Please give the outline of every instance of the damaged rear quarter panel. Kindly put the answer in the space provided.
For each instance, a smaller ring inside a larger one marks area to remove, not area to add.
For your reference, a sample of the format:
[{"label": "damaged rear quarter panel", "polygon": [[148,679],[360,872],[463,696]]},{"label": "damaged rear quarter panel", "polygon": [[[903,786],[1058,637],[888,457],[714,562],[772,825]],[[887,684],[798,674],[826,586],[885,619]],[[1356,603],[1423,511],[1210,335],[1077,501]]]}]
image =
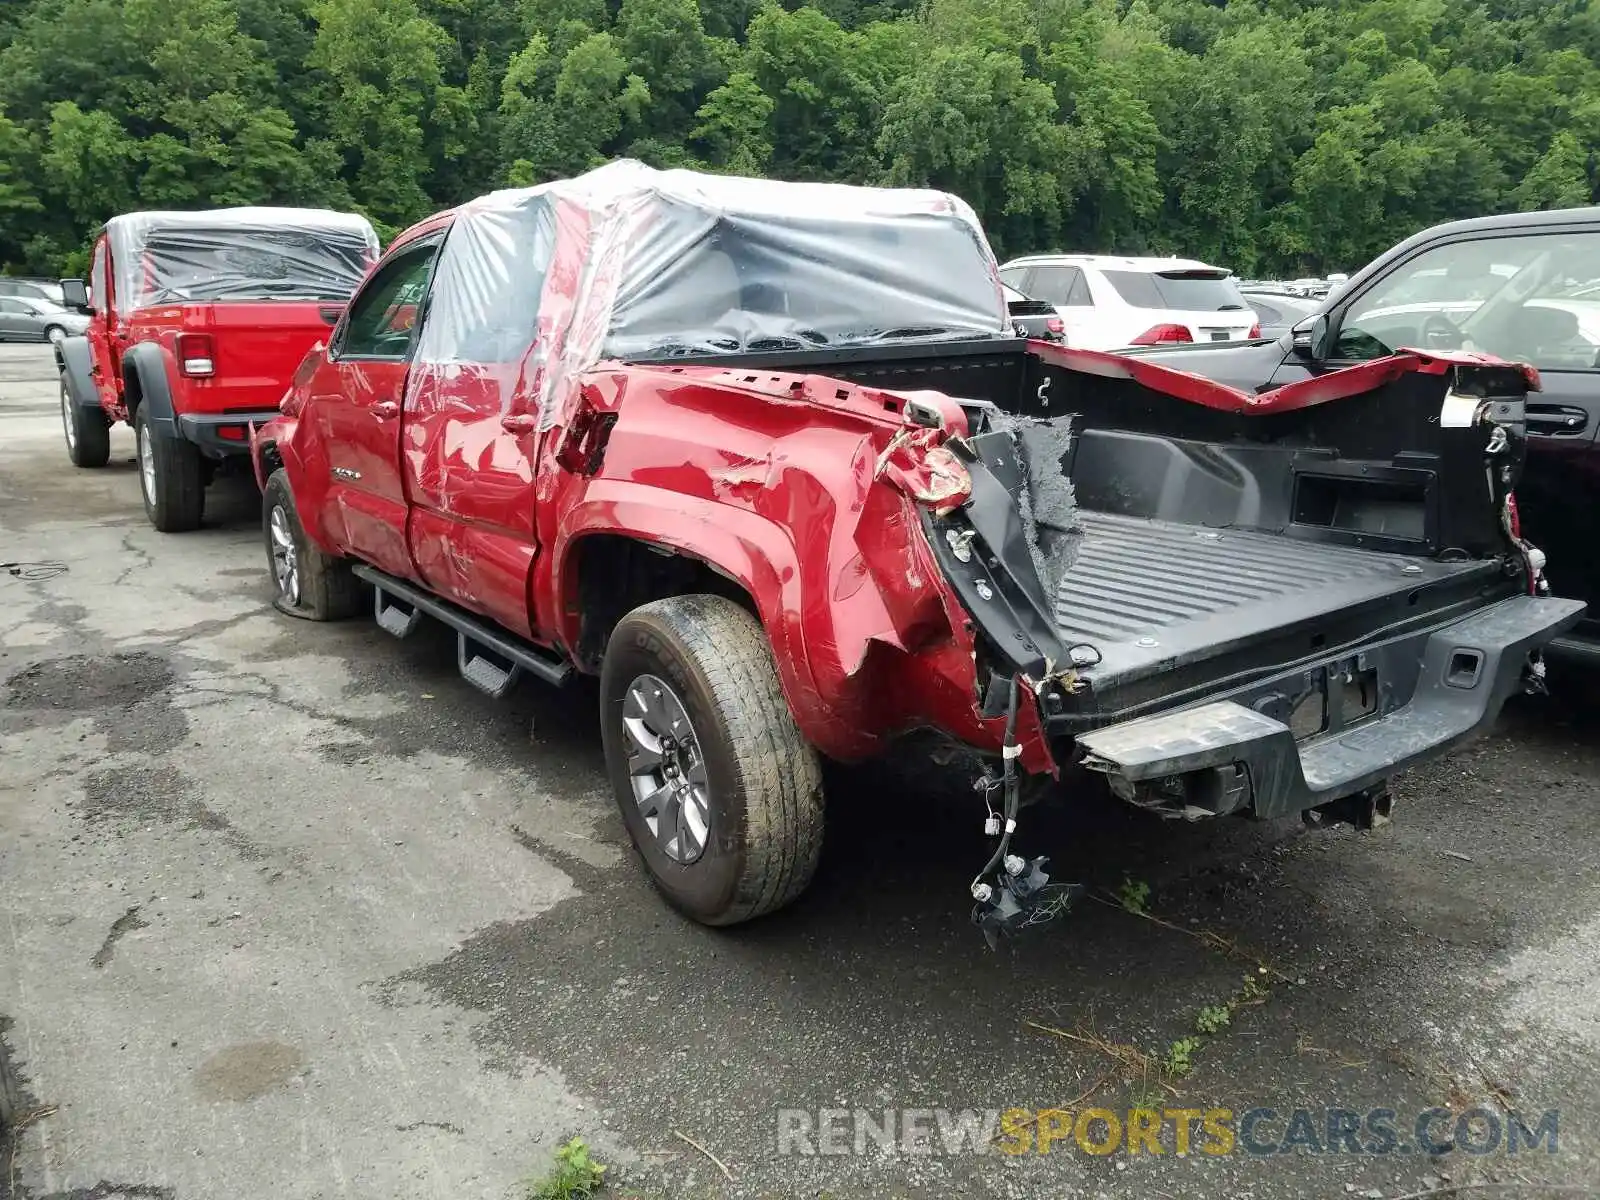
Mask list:
[{"label": "damaged rear quarter panel", "polygon": [[[896,397],[828,379],[763,373],[754,378],[708,368],[620,367],[591,373],[584,385],[587,403],[617,414],[599,468],[592,477],[558,470],[540,505],[541,541],[553,548],[534,577],[540,609],[560,615],[560,639],[571,648],[579,637],[578,582],[571,567],[583,537],[604,533],[636,538],[695,557],[733,579],[750,595],[772,642],[785,696],[804,736],[827,755],[849,761],[875,752],[885,735],[920,725],[935,725],[960,738],[986,739],[977,711],[971,638],[926,546],[915,504],[905,487],[947,501],[956,494],[946,456],[926,454],[935,432],[902,425]],[[924,452],[899,454],[891,443],[907,430]],[[558,428],[544,451],[559,442]]]}]

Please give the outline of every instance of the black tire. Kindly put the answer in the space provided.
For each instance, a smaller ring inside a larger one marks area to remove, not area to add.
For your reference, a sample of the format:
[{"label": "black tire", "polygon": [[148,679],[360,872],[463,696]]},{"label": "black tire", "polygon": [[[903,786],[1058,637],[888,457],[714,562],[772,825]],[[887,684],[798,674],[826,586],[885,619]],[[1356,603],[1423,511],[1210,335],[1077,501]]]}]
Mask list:
[{"label": "black tire", "polygon": [[64,379],[60,388],[64,436],[69,459],[75,466],[82,468],[99,468],[105,466],[110,457],[110,422],[99,407],[89,408],[74,402]]},{"label": "black tire", "polygon": [[[766,635],[755,617],[729,599],[710,595],[686,595],[653,602],[632,610],[616,625],[605,652],[600,681],[602,730],[608,768],[625,825],[657,888],[674,907],[706,925],[733,925],[773,911],[793,901],[811,881],[820,854],[824,829],[823,784],[818,756],[802,737],[784,698]],[[709,811],[703,851],[692,862],[677,861],[657,840],[634,793],[623,717],[630,690],[645,675],[667,682],[688,719],[703,762]]]},{"label": "black tire", "polygon": [[[289,614],[317,621],[329,621],[352,617],[361,607],[362,591],[349,561],[329,555],[316,546],[305,533],[285,471],[281,467],[271,473],[263,493],[263,536],[275,590],[275,606]],[[287,548],[282,541],[286,534],[293,553],[286,559],[280,557]],[[291,588],[284,569],[286,561],[295,581]]]},{"label": "black tire", "polygon": [[203,466],[199,449],[191,443],[175,436],[166,436],[152,428],[145,408],[141,406],[136,412],[134,424],[141,491],[147,516],[154,527],[160,532],[182,532],[198,529],[203,519],[205,495]]},{"label": "black tire", "polygon": [[44,331],[44,337],[46,342],[53,345],[65,340],[68,334],[65,328],[57,325],[48,325]]},{"label": "black tire", "polygon": [[24,1111],[20,1091],[8,1062],[0,1054],[0,1139],[21,1120]]},{"label": "black tire", "polygon": [[0,1017],[0,1139],[20,1121],[26,1111],[21,1084],[4,1043],[5,1038],[10,1028],[10,1022]]}]

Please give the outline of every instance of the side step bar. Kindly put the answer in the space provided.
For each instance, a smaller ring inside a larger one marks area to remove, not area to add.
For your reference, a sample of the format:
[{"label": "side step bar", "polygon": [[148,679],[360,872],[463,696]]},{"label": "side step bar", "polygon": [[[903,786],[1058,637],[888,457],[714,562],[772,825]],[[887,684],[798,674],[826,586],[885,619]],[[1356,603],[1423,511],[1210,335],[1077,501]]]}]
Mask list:
[{"label": "side step bar", "polygon": [[458,634],[458,665],[464,679],[495,698],[503,697],[524,673],[559,687],[574,674],[571,663],[493,626],[456,605],[432,595],[415,586],[365,564],[356,564],[352,572],[375,589],[374,614],[379,626],[396,637],[407,637],[416,627],[424,613],[453,628]]}]

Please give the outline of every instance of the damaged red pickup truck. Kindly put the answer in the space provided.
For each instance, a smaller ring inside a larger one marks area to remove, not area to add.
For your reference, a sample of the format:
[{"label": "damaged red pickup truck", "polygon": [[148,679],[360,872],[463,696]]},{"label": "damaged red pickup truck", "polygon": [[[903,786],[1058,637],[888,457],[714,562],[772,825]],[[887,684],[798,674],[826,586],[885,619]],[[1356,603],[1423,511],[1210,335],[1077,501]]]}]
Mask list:
[{"label": "damaged red pickup truck", "polygon": [[622,162],[570,181],[489,195],[403,233],[356,295],[326,349],[307,356],[277,417],[253,437],[269,556],[282,608],[321,619],[352,614],[367,584],[380,626],[403,637],[428,615],[457,630],[462,674],[495,695],[525,674],[558,684],[577,671],[598,674],[605,755],[625,826],[661,892],[696,920],[727,925],[776,909],[802,892],[817,862],[824,821],[819,755],[848,760],[933,740],[952,770],[971,769],[994,851],[971,884],[979,923],[1000,931],[1025,919],[1049,886],[1040,861],[1011,853],[1019,810],[1070,765],[1129,802],[1179,818],[1381,813],[1387,777],[1488,726],[1510,694],[1539,681],[1538,649],[1578,619],[1582,605],[1543,595],[1540,554],[1518,538],[1512,490],[1521,462],[1529,371],[1494,361],[1404,354],[1259,396],[1118,358],[1013,337],[991,250],[970,208],[950,195],[706,177]]}]

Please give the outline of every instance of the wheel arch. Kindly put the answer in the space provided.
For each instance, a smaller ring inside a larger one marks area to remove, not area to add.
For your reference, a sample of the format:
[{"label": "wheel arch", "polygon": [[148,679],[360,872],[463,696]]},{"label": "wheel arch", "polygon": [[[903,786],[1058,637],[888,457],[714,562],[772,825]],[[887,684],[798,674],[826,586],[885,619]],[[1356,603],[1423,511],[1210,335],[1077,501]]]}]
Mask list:
[{"label": "wheel arch", "polygon": [[53,356],[64,385],[73,404],[83,407],[102,408],[99,392],[93,378],[93,365],[91,349],[87,338],[82,336],[70,336],[60,342],[52,344]]},{"label": "wheel arch", "polygon": [[147,420],[155,431],[165,436],[178,437],[171,378],[171,357],[161,345],[147,342],[132,346],[122,356],[124,398],[130,425],[134,421],[138,410],[143,407],[147,413]]},{"label": "wheel arch", "polygon": [[559,639],[583,670],[596,670],[615,622],[638,605],[687,590],[684,585],[730,598],[752,612],[768,638],[784,696],[806,740],[828,755],[843,759],[863,757],[877,747],[877,737],[841,715],[822,692],[804,641],[802,575],[798,554],[789,534],[772,521],[747,510],[707,503],[706,513],[684,511],[698,503],[688,496],[674,495],[672,508],[651,500],[602,502],[590,497],[567,516],[565,533],[551,554],[544,603],[535,610],[558,614]]}]

